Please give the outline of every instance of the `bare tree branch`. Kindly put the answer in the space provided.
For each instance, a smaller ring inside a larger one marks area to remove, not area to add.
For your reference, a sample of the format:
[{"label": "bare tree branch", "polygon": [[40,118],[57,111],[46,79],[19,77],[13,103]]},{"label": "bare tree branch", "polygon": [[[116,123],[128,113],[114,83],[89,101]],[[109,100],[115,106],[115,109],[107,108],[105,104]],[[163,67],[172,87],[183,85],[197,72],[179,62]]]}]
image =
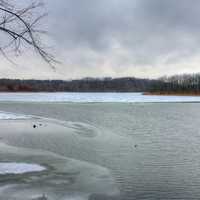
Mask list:
[{"label": "bare tree branch", "polygon": [[44,5],[39,1],[34,1],[30,3],[27,7],[19,9],[17,9],[15,5],[13,5],[7,1],[3,0],[0,0],[0,32],[2,32],[7,35],[7,40],[6,45],[4,41],[4,45],[0,43],[0,51],[4,57],[8,58],[6,51],[8,49],[13,51],[16,53],[20,54],[22,50],[23,45],[25,45],[25,44],[30,46],[41,56],[43,60],[53,67],[53,64],[57,62],[54,57],[53,55],[46,51],[46,50],[43,46],[40,40],[40,34],[44,34],[45,32],[46,31],[36,29],[37,25],[47,14],[45,13],[35,17],[33,15],[34,10],[38,9],[39,8]]}]

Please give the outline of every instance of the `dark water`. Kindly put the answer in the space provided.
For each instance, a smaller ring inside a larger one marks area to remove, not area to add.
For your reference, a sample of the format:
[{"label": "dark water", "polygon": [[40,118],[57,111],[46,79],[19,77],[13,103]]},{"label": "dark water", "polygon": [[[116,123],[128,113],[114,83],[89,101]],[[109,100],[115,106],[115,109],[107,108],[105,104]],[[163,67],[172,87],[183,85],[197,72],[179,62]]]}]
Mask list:
[{"label": "dark water", "polygon": [[37,148],[50,151],[62,156],[84,161],[102,166],[110,170],[116,181],[121,193],[120,198],[126,200],[131,199],[200,199],[200,104],[196,103],[132,104],[130,103],[94,103],[92,104],[70,103],[0,103],[0,110],[30,114],[57,119],[63,121],[71,121],[71,123],[56,122],[65,126],[73,128],[74,132],[70,137],[65,132],[59,131],[51,135],[40,135],[40,140],[36,137],[13,138],[14,143],[26,147]]}]

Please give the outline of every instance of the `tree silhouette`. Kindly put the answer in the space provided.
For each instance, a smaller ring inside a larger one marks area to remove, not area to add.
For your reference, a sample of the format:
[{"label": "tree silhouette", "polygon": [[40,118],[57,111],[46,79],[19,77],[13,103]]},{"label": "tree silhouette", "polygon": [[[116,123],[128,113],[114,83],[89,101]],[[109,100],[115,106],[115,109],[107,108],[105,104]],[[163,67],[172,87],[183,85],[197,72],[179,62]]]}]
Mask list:
[{"label": "tree silhouette", "polygon": [[41,14],[37,15],[35,11],[38,11],[44,4],[40,1],[36,0],[32,0],[27,6],[23,7],[22,6],[18,7],[13,1],[5,0],[0,0],[0,31],[2,34],[2,38],[0,38],[0,51],[4,57],[11,61],[13,60],[9,58],[7,52],[14,52],[18,55],[21,55],[23,48],[28,45],[34,49],[42,58],[46,62],[52,66],[53,63],[56,62],[53,55],[47,52],[46,49],[41,41],[41,35],[46,33],[46,32],[37,28],[38,23],[42,18],[46,16],[46,13]]}]

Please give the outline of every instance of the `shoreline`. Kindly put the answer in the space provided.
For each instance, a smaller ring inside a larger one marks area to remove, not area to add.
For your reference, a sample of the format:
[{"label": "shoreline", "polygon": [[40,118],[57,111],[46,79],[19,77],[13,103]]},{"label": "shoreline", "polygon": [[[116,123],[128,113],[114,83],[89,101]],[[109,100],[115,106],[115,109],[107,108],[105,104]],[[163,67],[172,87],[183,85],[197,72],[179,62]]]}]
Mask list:
[{"label": "shoreline", "polygon": [[178,96],[193,97],[199,97],[200,95],[200,93],[182,93],[168,92],[145,92],[143,93],[142,94],[142,95],[147,96]]}]

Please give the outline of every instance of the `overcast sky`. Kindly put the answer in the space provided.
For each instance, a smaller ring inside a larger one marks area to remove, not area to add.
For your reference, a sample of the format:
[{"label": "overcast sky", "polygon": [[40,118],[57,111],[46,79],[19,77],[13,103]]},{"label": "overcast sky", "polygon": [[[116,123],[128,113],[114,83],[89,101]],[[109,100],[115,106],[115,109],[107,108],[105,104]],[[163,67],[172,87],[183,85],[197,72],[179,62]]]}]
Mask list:
[{"label": "overcast sky", "polygon": [[119,77],[125,76],[148,77],[155,77],[180,73],[187,73],[200,72],[200,0],[98,0],[46,0],[46,9],[49,14],[48,18],[43,20],[43,27],[48,30],[50,36],[46,40],[51,47],[62,64],[56,66],[55,71],[41,61],[39,57],[26,53],[21,57],[17,58],[18,66],[14,66],[2,59],[0,61],[0,77],[6,77],[52,79],[66,79],[86,77],[102,77],[106,76]]}]

